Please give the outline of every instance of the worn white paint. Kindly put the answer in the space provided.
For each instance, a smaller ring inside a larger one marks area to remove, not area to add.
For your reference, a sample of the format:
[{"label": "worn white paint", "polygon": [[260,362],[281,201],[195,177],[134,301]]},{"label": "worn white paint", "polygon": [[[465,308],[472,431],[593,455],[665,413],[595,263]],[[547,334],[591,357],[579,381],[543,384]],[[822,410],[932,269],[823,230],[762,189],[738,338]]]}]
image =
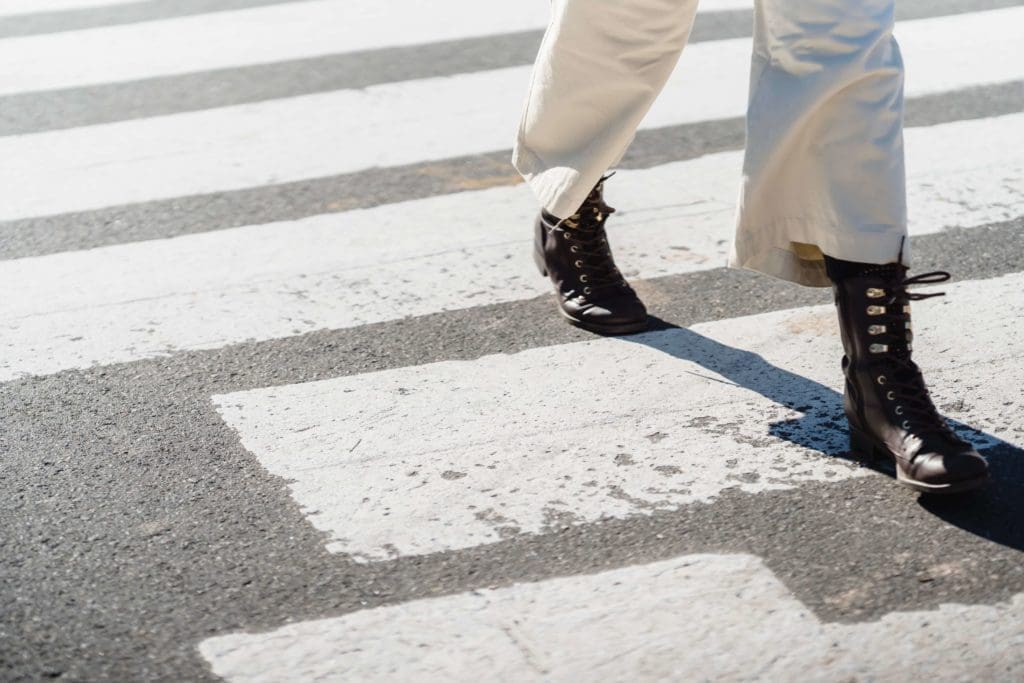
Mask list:
[{"label": "worn white paint", "polygon": [[700,12],[712,12],[752,8],[754,4],[753,0],[700,0],[698,8]]},{"label": "worn white paint", "polygon": [[[441,5],[420,0],[314,0],[251,8],[11,39],[0,42],[0,61],[6,67],[0,75],[0,94],[69,88],[323,56],[365,50],[454,40],[545,28],[548,17],[547,2],[512,2],[482,3],[475,0],[447,0]],[[718,0],[700,3],[702,12],[750,7],[750,0]],[[55,6],[68,5],[67,0],[50,0]]]},{"label": "worn white paint", "polygon": [[[548,281],[538,275],[530,257],[531,224],[536,207],[526,188],[517,186],[462,193],[301,220],[0,262],[0,290],[14,294],[0,299],[0,380],[95,364],[135,360],[187,349],[213,348],[250,339],[268,339],[531,297],[550,291]],[[614,217],[611,234],[618,260],[629,277],[653,277],[723,266],[730,241],[740,161],[738,153],[723,153],[643,171],[624,172],[608,183],[608,200],[624,209]],[[949,226],[975,226],[1024,214],[1024,114],[908,130],[910,196],[915,235]]]},{"label": "worn white paint", "polygon": [[383,47],[452,40],[533,29],[545,26],[549,7],[544,2],[509,2],[485,4],[471,0],[447,0],[443,5],[417,0],[394,0],[384,3],[371,0],[311,0],[114,26],[12,39],[0,42],[0,61],[8,66],[0,77],[0,94],[59,89],[315,57]]},{"label": "worn white paint", "polygon": [[[128,203],[252,187],[509,148],[526,89],[529,67],[514,68],[406,82],[73,129],[0,138],[0,158],[10,161],[0,166],[0,220],[78,211]],[[1016,28],[1024,19],[1024,7],[975,14],[907,22],[900,29],[909,70],[908,92],[911,96],[1024,78],[1024,60],[1017,59],[1019,36]],[[699,43],[689,48],[667,89],[643,124],[650,127],[743,115],[746,105],[749,43],[748,39]]]},{"label": "worn white paint", "polygon": [[927,611],[890,613],[878,621],[851,625],[823,623],[793,595],[758,558],[747,555],[695,555],[604,572],[476,591],[357,612],[340,617],[288,625],[265,634],[235,634],[208,639],[198,646],[214,673],[233,683],[313,680],[394,681],[657,681],[823,681],[1020,680],[1024,675],[1024,594],[994,605],[946,605]]},{"label": "worn white paint", "polygon": [[112,6],[145,2],[151,0],[0,0],[0,17],[69,10],[100,9]]},{"label": "worn white paint", "polygon": [[[844,452],[847,439],[838,396],[840,347],[832,306],[764,314],[623,339],[604,339],[463,361],[445,362],[218,396],[213,401],[242,442],[269,471],[284,478],[314,526],[328,535],[328,549],[366,561],[440,552],[495,542],[517,533],[543,533],[565,525],[638,515],[713,500],[729,488],[754,493],[864,474],[844,462],[822,454]],[[917,358],[928,370],[941,406],[962,378],[978,373],[1012,394],[1024,377],[1019,361],[1024,345],[1014,322],[1024,315],[1024,274],[954,286],[945,302],[924,306],[915,323],[922,349]],[[987,391],[965,397],[953,416],[990,428],[992,435],[1009,438],[1024,426],[1024,416],[1001,400],[1008,394],[981,383]]]},{"label": "worn white paint", "polygon": [[[0,287],[17,295],[0,300],[0,378],[53,372],[64,368],[139,359],[184,349],[211,348],[248,339],[265,339],[537,296],[549,288],[531,264],[528,227],[535,209],[524,187],[510,187],[438,197],[285,223],[257,226],[4,262],[0,263]],[[613,237],[619,261],[630,276],[652,277],[722,266],[730,237],[739,157],[728,153],[617,176],[608,194],[613,203],[644,207],[618,213]],[[1022,214],[1024,193],[1012,189],[1024,168],[1024,120],[1017,116],[908,131],[913,164],[910,185],[916,235],[950,225],[973,226]]]}]

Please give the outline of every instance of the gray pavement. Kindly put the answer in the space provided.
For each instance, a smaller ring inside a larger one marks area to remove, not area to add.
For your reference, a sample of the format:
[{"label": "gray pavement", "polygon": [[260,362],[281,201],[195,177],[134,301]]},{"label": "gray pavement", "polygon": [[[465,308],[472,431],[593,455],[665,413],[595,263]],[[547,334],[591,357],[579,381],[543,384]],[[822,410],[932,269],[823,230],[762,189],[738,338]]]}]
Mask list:
[{"label": "gray pavement", "polygon": [[[882,475],[756,495],[728,492],[714,502],[630,519],[569,527],[468,549],[362,565],[328,551],[280,478],[269,474],[240,443],[210,402],[213,394],[564,344],[590,338],[556,319],[552,299],[544,297],[375,324],[10,381],[0,385],[0,680],[213,680],[196,644],[212,635],[257,630],[430,596],[590,572],[695,553],[743,552],[759,556],[797,598],[824,621],[857,624],[895,611],[933,608],[945,603],[994,604],[1024,591],[1024,451],[1008,442],[987,450],[997,484],[984,494],[946,502],[916,497]],[[0,224],[0,258],[13,259],[371,206],[515,181],[502,150],[491,154],[215,195],[207,195]],[[429,75],[523,63],[536,48],[537,34],[525,34],[325,58],[312,63],[275,65],[62,92],[0,98],[0,134],[12,134],[202,108]],[[830,295],[724,268],[642,281],[637,286],[663,328],[827,302]],[[918,270],[942,267],[960,280],[991,278],[1020,271],[1024,262],[1024,217],[987,227],[948,230],[913,241]],[[0,20],[0,38],[266,4],[257,0],[145,3]],[[730,120],[643,132],[622,166],[642,168],[742,146],[742,121]],[[917,126],[1024,111],[1024,82],[921,98],[910,103],[908,125]],[[903,16],[914,17],[1022,4],[972,0],[960,2],[903,2]],[[705,40],[741,34],[749,14],[732,12],[703,22]],[[821,419],[843,420],[840,398],[836,395]],[[792,439],[814,439],[796,429]]]}]

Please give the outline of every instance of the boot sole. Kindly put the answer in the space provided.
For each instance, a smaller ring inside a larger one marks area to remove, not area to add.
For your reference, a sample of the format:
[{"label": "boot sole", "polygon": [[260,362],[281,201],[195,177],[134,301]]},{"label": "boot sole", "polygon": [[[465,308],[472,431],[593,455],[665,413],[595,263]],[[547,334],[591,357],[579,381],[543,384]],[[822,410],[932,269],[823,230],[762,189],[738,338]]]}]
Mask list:
[{"label": "boot sole", "polygon": [[559,305],[557,310],[567,322],[576,327],[592,332],[605,335],[621,335],[642,332],[649,329],[649,321],[645,320],[641,322],[612,325],[600,325],[581,320],[572,316],[564,311]]},{"label": "boot sole", "polygon": [[972,479],[953,482],[946,484],[931,484],[914,479],[906,475],[899,466],[894,455],[886,448],[876,443],[874,439],[863,432],[850,428],[850,446],[851,452],[861,455],[868,463],[878,460],[891,460],[895,469],[897,482],[904,486],[919,492],[940,495],[946,495],[962,493],[976,490],[985,486],[991,481],[988,475]]},{"label": "boot sole", "polygon": [[[647,320],[630,323],[625,323],[613,325],[602,325],[589,322],[573,317],[556,304],[559,313],[572,325],[590,332],[607,335],[621,335],[642,332],[649,329],[649,321]],[[548,272],[542,254],[534,248],[533,257],[538,270],[543,277],[548,277]]]}]

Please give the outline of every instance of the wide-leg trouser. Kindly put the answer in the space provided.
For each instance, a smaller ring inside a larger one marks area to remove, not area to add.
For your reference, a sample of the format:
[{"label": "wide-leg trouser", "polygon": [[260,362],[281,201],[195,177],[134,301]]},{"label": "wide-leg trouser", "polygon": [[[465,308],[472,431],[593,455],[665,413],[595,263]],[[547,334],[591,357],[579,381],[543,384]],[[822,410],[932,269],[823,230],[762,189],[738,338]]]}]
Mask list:
[{"label": "wide-leg trouser", "polygon": [[[827,286],[822,254],[858,262],[885,263],[897,260],[906,234],[906,207],[902,133],[904,65],[892,34],[895,0],[756,0],[753,51],[747,123],[747,140],[735,238],[728,263],[806,285]],[[548,212],[563,218],[575,212],[603,173],[620,161],[642,119],[668,79],[687,40],[697,10],[697,0],[551,0],[552,17],[537,58],[512,160]]]}]

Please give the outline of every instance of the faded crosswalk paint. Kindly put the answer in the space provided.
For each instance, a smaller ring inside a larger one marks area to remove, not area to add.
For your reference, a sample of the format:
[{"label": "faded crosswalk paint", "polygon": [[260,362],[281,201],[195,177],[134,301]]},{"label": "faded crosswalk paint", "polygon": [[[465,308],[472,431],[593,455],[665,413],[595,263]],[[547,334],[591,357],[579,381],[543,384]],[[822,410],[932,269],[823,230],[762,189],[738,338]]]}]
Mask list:
[{"label": "faded crosswalk paint", "polygon": [[853,625],[821,623],[757,558],[747,555],[693,555],[641,566],[473,592],[362,611],[336,618],[292,624],[266,634],[239,634],[207,639],[199,647],[215,673],[233,683],[303,680],[440,680],[463,681],[498,680],[776,680],[827,681],[850,680],[1018,680],[1024,676],[1024,659],[1017,656],[1024,644],[1024,594],[991,606],[944,605],[936,610],[890,614],[878,621]]},{"label": "faded crosswalk paint", "polygon": [[104,7],[152,1],[150,0],[4,0],[0,5],[0,16],[4,17],[57,11],[91,9],[99,9]]},{"label": "faded crosswalk paint", "polygon": [[[173,18],[10,39],[0,42],[0,62],[8,66],[0,78],[0,94],[72,88],[197,72],[233,68],[361,51],[543,29],[547,23],[550,6],[542,2],[480,4],[471,0],[447,0],[442,6],[417,0],[394,0],[384,3],[367,0],[310,0]],[[0,5],[0,15],[125,4],[138,0],[20,0]],[[751,7],[751,0],[705,0],[699,4],[702,13]]]},{"label": "faded crosswalk paint", "polygon": [[[453,551],[584,524],[712,503],[717,499],[874,476],[837,456],[846,447],[833,310],[825,307],[778,312],[676,330],[219,395],[211,401],[266,470],[287,480],[294,500],[333,551],[366,562]],[[888,615],[876,623],[822,624],[756,557],[704,555],[401,604],[250,634],[213,637],[199,646],[214,673],[233,681],[316,679],[808,679],[1023,678],[1024,595],[997,604]],[[305,219],[0,263],[0,380],[223,346],[532,297],[550,289],[530,264],[528,226],[536,206],[523,187],[505,187]],[[517,67],[0,139],[0,222],[243,188],[273,195],[275,184],[504,149],[509,145],[530,68]],[[344,0],[308,1],[0,40],[0,96],[103,98],[112,87],[172,75],[203,74],[211,84],[224,69],[538,29],[546,23],[547,4]],[[949,299],[923,303],[915,315],[920,337],[943,340],[918,351],[942,410],[985,432],[970,436],[981,448],[1021,436],[1024,424],[1009,397],[1019,394],[1024,273],[951,287]],[[732,152],[621,175],[608,189],[616,214],[615,249],[631,277],[653,277],[715,267],[725,261],[741,155]],[[914,235],[1017,218],[1024,206],[1024,114],[907,131],[910,203]],[[983,84],[1019,84],[1024,75],[1018,38],[1024,7],[900,23],[912,98]],[[739,117],[745,108],[749,39],[691,45],[665,93],[643,124],[647,128]],[[130,4],[146,0],[0,0],[0,17]],[[751,7],[751,0],[702,0],[702,12]],[[303,614],[331,614],[325,603],[313,603]],[[226,617],[245,622],[251,603]],[[415,586],[393,599],[418,596]]]},{"label": "faded crosswalk paint", "polygon": [[[0,202],[0,221],[78,211],[180,196],[227,191],[503,149],[510,146],[528,80],[529,67],[514,68],[405,82],[79,128],[0,138],[0,158],[16,160],[0,168],[0,183],[6,190]],[[972,85],[1024,79],[1024,61],[1015,58],[1019,36],[1015,28],[1024,18],[1024,7],[904,23],[900,35],[910,74],[906,91],[912,96],[949,91]],[[689,47],[669,85],[642,125],[647,128],[743,115],[746,107],[746,82],[749,69],[749,39],[699,43]]]},{"label": "faded crosswalk paint", "polygon": [[540,28],[546,24],[548,9],[545,3],[496,3],[488,6],[472,0],[446,0],[443,6],[410,0],[382,3],[369,0],[316,0],[146,22],[35,36],[0,41],[0,61],[8,66],[0,77],[0,94],[60,89],[314,57],[377,48],[408,45]]},{"label": "faded crosswalk paint", "polygon": [[[605,339],[465,361],[448,362],[218,396],[214,403],[245,445],[267,469],[289,481],[294,496],[317,528],[329,534],[328,549],[366,560],[439,552],[494,542],[519,533],[543,533],[564,524],[587,523],[710,501],[728,489],[757,492],[864,474],[844,461],[821,454],[845,451],[845,426],[838,393],[840,347],[832,307],[815,307],[720,321],[620,340]],[[1024,381],[1017,359],[1024,350],[1024,342],[1009,323],[1024,314],[1023,274],[996,279],[955,285],[948,303],[923,306],[915,325],[923,338],[944,339],[941,351],[927,348],[918,355],[938,388],[937,401],[968,372],[993,377],[996,387]],[[1024,425],[1016,411],[995,398],[1007,395],[993,389],[956,415],[1006,437]]]},{"label": "faded crosswalk paint", "polygon": [[[339,328],[537,296],[550,290],[531,262],[529,227],[536,208],[526,188],[518,186],[444,196],[295,221],[0,262],[0,290],[20,293],[0,301],[0,379],[163,355],[182,350],[212,348],[253,339],[275,339],[320,329]],[[725,153],[619,175],[609,189],[610,201],[623,207],[612,235],[620,261],[630,276],[647,278],[723,266],[730,240],[740,161],[739,153]],[[968,227],[1009,219],[1024,212],[1024,114],[980,121],[968,121],[907,131],[912,233],[925,234],[952,225]]]}]

